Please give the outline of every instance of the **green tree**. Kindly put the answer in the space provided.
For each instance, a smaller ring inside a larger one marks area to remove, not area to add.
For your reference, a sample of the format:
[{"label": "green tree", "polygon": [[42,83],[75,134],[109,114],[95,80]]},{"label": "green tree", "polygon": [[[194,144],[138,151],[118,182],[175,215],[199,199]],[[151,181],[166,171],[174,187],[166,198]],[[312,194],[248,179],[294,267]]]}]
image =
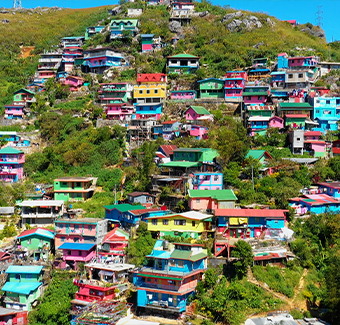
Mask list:
[{"label": "green tree", "polygon": [[252,266],[253,264],[253,256],[252,249],[249,243],[246,242],[242,240],[240,240],[235,244],[235,248],[232,251],[232,256],[240,259],[234,263],[235,268],[237,277],[240,279],[244,277],[247,273],[248,267]]}]

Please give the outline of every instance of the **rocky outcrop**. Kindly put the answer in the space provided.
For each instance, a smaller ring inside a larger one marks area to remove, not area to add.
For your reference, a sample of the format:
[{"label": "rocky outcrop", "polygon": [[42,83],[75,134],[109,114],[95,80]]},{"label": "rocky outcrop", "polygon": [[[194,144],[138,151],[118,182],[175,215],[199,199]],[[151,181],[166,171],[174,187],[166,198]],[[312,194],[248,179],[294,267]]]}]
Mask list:
[{"label": "rocky outcrop", "polygon": [[224,23],[228,22],[230,20],[235,18],[239,18],[243,16],[243,13],[241,11],[237,11],[237,12],[227,14],[222,18],[221,22]]},{"label": "rocky outcrop", "polygon": [[181,23],[178,21],[171,21],[168,26],[170,31],[174,33],[178,33],[182,31]]},{"label": "rocky outcrop", "polygon": [[[263,26],[260,20],[255,16],[250,16],[244,17],[244,16],[241,11],[238,11],[238,12],[230,14],[225,15],[222,20],[223,23],[230,21],[231,18],[233,20],[227,24],[227,29],[231,32],[239,32],[244,29],[248,30],[249,31],[255,29],[260,28]],[[243,18],[242,20],[240,19]]]},{"label": "rocky outcrop", "polygon": [[325,32],[323,29],[319,28],[311,28],[307,26],[299,30],[302,32],[304,32],[316,37],[323,39],[327,38],[326,37]]},{"label": "rocky outcrop", "polygon": [[198,12],[192,13],[192,16],[195,17],[204,17],[208,15],[209,13],[209,11],[204,11],[202,12]]}]

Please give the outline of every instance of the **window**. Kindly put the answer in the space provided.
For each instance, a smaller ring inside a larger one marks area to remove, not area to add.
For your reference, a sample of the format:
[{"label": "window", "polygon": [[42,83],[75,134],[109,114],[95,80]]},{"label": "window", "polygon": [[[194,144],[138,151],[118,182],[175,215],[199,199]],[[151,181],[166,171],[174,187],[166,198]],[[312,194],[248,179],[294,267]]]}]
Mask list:
[{"label": "window", "polygon": [[76,187],[81,187],[81,182],[76,182]]},{"label": "window", "polygon": [[251,100],[251,96],[246,96],[247,101],[248,100]]},{"label": "window", "polygon": [[169,263],[171,267],[172,266],[176,266],[176,261],[174,259],[170,259]]},{"label": "window", "polygon": [[258,100],[263,100],[263,96],[258,96]]},{"label": "window", "polygon": [[92,225],[89,225],[88,227],[89,231],[92,231],[93,228]]},{"label": "window", "polygon": [[154,92],[156,94],[158,94],[158,89],[155,89]]},{"label": "window", "polygon": [[63,224],[58,224],[59,229],[62,229],[63,228]]},{"label": "window", "polygon": [[291,79],[293,78],[293,74],[288,74],[288,78]]},{"label": "window", "polygon": [[254,220],[257,224],[258,223],[260,222],[260,217],[255,217]]},{"label": "window", "polygon": [[139,90],[139,94],[143,94],[143,90]]},{"label": "window", "polygon": [[196,203],[200,203],[200,199],[196,199]]},{"label": "window", "polygon": [[192,227],[195,227],[195,221],[192,221]]},{"label": "window", "polygon": [[214,176],[214,181],[218,181],[219,180],[219,176],[217,175]]},{"label": "window", "polygon": [[157,225],[157,219],[152,219],[152,225]]},{"label": "window", "polygon": [[26,274],[25,278],[28,279],[32,279],[32,275],[30,274]]},{"label": "window", "polygon": [[326,100],[326,104],[330,105],[328,104],[330,104],[330,100]]},{"label": "window", "polygon": [[209,180],[209,176],[208,175],[204,175],[203,178],[204,181]]},{"label": "window", "polygon": [[68,250],[67,253],[67,255],[71,255],[71,250]]},{"label": "window", "polygon": [[79,238],[75,237],[74,239],[73,237],[73,242],[79,242]]},{"label": "window", "polygon": [[303,74],[299,73],[301,74],[298,74],[298,78],[303,78]]},{"label": "window", "polygon": [[336,105],[340,105],[340,99],[336,99]]},{"label": "window", "polygon": [[77,224],[74,225],[74,230],[78,230],[79,229],[79,225]]},{"label": "window", "polygon": [[147,282],[151,282],[151,278],[147,278]]},{"label": "window", "polygon": [[21,275],[19,274],[15,274],[15,278],[16,280],[20,280],[21,279]]},{"label": "window", "polygon": [[177,225],[185,226],[186,224],[186,220],[174,220],[174,224]]},{"label": "window", "polygon": [[78,253],[79,256],[82,256],[82,251],[79,250]]},{"label": "window", "polygon": [[146,91],[146,94],[150,94],[150,90],[148,88]]},{"label": "window", "polygon": [[163,225],[168,225],[168,220],[167,219],[163,219]]},{"label": "window", "polygon": [[61,237],[61,242],[65,242],[65,237]]},{"label": "window", "polygon": [[316,113],[320,113],[320,110],[316,110]]},{"label": "window", "polygon": [[184,261],[180,260],[177,261],[177,266],[183,268],[184,266]]}]

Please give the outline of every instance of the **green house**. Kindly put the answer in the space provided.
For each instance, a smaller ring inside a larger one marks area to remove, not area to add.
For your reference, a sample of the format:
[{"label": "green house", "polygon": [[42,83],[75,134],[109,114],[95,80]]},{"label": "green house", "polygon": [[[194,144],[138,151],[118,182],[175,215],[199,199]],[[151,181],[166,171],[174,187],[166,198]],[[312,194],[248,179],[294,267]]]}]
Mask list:
[{"label": "green house", "polygon": [[137,33],[138,29],[139,20],[137,19],[122,19],[120,20],[112,20],[110,24],[111,35],[110,37],[111,39],[120,38],[123,36],[123,31],[131,32],[131,36],[133,36]]},{"label": "green house", "polygon": [[72,201],[70,200],[79,201],[83,201],[92,197],[94,192],[94,187],[92,184],[94,178],[80,177],[65,177],[59,178],[54,180],[54,200]]},{"label": "green house", "polygon": [[173,150],[173,161],[182,161],[208,163],[213,163],[215,159],[215,158],[219,156],[218,152],[214,149],[208,148],[178,148]]},{"label": "green house", "polygon": [[280,103],[279,106],[280,115],[283,117],[286,115],[307,115],[308,119],[312,117],[313,107],[308,103]]},{"label": "green house", "polygon": [[42,286],[43,266],[26,266],[10,265],[6,271],[6,273],[8,276],[8,280],[2,288],[1,290],[5,292],[5,296],[4,301],[6,308],[11,308],[26,311],[31,311],[31,306],[34,301],[39,298],[42,292]]},{"label": "green house", "polygon": [[48,255],[50,251],[53,246],[55,233],[51,230],[43,228],[34,228],[32,229],[26,230],[20,234],[17,238],[19,242],[18,246],[22,249],[27,250],[30,254],[32,256],[37,260],[41,259],[46,260],[48,259]]},{"label": "green house", "polygon": [[200,93],[200,98],[224,98],[225,96],[224,94],[225,90],[224,85],[225,87],[225,81],[221,79],[215,78],[210,78],[198,81],[199,85]]},{"label": "green house", "polygon": [[263,164],[266,160],[271,159],[272,159],[272,156],[265,150],[249,150],[249,151],[245,157],[246,159],[251,157],[255,159],[256,159]]},{"label": "green house", "polygon": [[34,92],[23,88],[21,88],[13,93],[13,101],[16,102],[29,102],[33,101],[35,94]]}]

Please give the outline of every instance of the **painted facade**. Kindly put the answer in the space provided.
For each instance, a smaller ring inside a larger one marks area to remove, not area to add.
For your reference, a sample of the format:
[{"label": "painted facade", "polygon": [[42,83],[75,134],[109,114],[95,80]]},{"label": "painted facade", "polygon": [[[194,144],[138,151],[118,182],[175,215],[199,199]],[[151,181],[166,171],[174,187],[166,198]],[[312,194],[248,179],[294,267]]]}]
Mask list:
[{"label": "painted facade", "polygon": [[134,103],[137,104],[142,104],[161,103],[166,97],[166,86],[161,84],[144,84],[140,85],[136,85],[134,88]]},{"label": "painted facade", "polygon": [[23,171],[25,160],[25,156],[24,152],[10,147],[6,147],[0,150],[0,181],[11,182],[17,182],[23,178]]},{"label": "painted facade", "polygon": [[171,56],[167,57],[167,66],[169,70],[169,73],[190,74],[196,72],[199,68],[199,57],[193,55],[187,54],[178,54]]},{"label": "painted facade", "polygon": [[74,76],[67,76],[66,78],[61,80],[61,82],[62,84],[70,87],[70,91],[79,91],[81,87],[82,87],[84,83],[84,79],[80,77]]},{"label": "painted facade", "polygon": [[208,78],[210,79],[206,79],[198,81],[199,84],[200,98],[224,98],[225,96],[224,85],[225,87],[225,82],[223,79],[213,78]]},{"label": "painted facade", "polygon": [[267,86],[249,86],[245,87],[243,92],[242,94],[244,102],[244,104],[249,105],[253,104],[260,105],[264,105],[267,101],[269,93],[269,87]]},{"label": "painted facade", "polygon": [[123,230],[119,228],[114,228],[114,229],[107,233],[103,239],[99,254],[102,256],[119,256],[123,257],[127,254],[125,254],[125,249],[127,248],[129,240],[129,234]]},{"label": "painted facade", "polygon": [[14,104],[16,105],[5,105],[5,116],[3,116],[7,119],[23,119],[25,114],[24,111],[24,105],[20,105]]},{"label": "painted facade", "polygon": [[95,249],[96,245],[87,243],[77,243],[65,242],[60,246],[55,248],[63,251],[63,260],[60,266],[62,269],[66,269],[68,267],[73,270],[77,270],[78,263],[87,263],[91,261],[96,255]]},{"label": "painted facade", "polygon": [[204,173],[193,173],[192,182],[192,189],[197,190],[222,190],[223,188],[223,173],[211,172],[206,172]]},{"label": "painted facade", "polygon": [[115,104],[107,104],[103,107],[105,107],[105,112],[107,119],[112,120],[126,121],[125,122],[131,121],[132,117],[135,111],[135,109],[133,105],[129,105],[125,103],[117,103]]},{"label": "painted facade", "polygon": [[160,119],[162,111],[162,103],[155,103],[151,104],[147,103],[148,104],[136,104],[135,107],[135,114],[133,114],[132,119],[135,120],[149,119],[158,120]]},{"label": "painted facade", "polygon": [[65,177],[59,178],[54,180],[54,200],[73,201],[83,201],[91,198],[94,192],[94,187],[92,186],[93,178],[79,177]]},{"label": "painted facade", "polygon": [[313,56],[309,56],[305,57],[289,57],[288,60],[288,67],[291,68],[302,67],[306,67],[311,68],[317,66],[319,61],[317,57]]},{"label": "painted facade", "polygon": [[208,134],[209,132],[207,127],[199,125],[190,125],[189,135],[196,138],[197,140],[206,139],[208,138]]},{"label": "painted facade", "polygon": [[132,98],[132,94],[133,86],[127,83],[101,83],[100,88],[98,92],[98,98],[101,104],[126,103]]},{"label": "painted facade", "polygon": [[176,121],[166,121],[162,123],[162,135],[165,141],[166,140],[171,140],[177,137],[179,137],[181,129],[182,124],[180,122]]},{"label": "painted facade", "polygon": [[155,196],[146,192],[133,192],[128,194],[127,195],[128,201],[130,204],[134,204],[137,203],[143,205],[152,205],[154,204]]},{"label": "painted facade", "polygon": [[314,97],[314,119],[318,120],[319,126],[313,129],[316,131],[321,131],[324,133],[328,131],[338,131],[338,123],[337,123],[340,119],[340,97]]},{"label": "painted facade", "polygon": [[87,40],[91,38],[93,36],[99,33],[101,33],[101,31],[106,27],[104,26],[94,26],[92,27],[87,27],[86,29],[85,36],[85,40]]},{"label": "painted facade", "polygon": [[185,117],[187,122],[191,122],[195,121],[195,122],[207,120],[212,120],[212,116],[208,110],[205,107],[201,106],[190,106],[184,113]]},{"label": "painted facade", "polygon": [[197,92],[193,90],[176,90],[170,92],[170,99],[173,100],[193,100],[197,98]]},{"label": "painted facade", "polygon": [[137,19],[122,19],[120,20],[112,20],[110,24],[110,28],[111,34],[110,38],[113,39],[118,38],[122,38],[124,35],[124,31],[131,34],[132,37],[136,35],[138,31],[139,20]]}]

